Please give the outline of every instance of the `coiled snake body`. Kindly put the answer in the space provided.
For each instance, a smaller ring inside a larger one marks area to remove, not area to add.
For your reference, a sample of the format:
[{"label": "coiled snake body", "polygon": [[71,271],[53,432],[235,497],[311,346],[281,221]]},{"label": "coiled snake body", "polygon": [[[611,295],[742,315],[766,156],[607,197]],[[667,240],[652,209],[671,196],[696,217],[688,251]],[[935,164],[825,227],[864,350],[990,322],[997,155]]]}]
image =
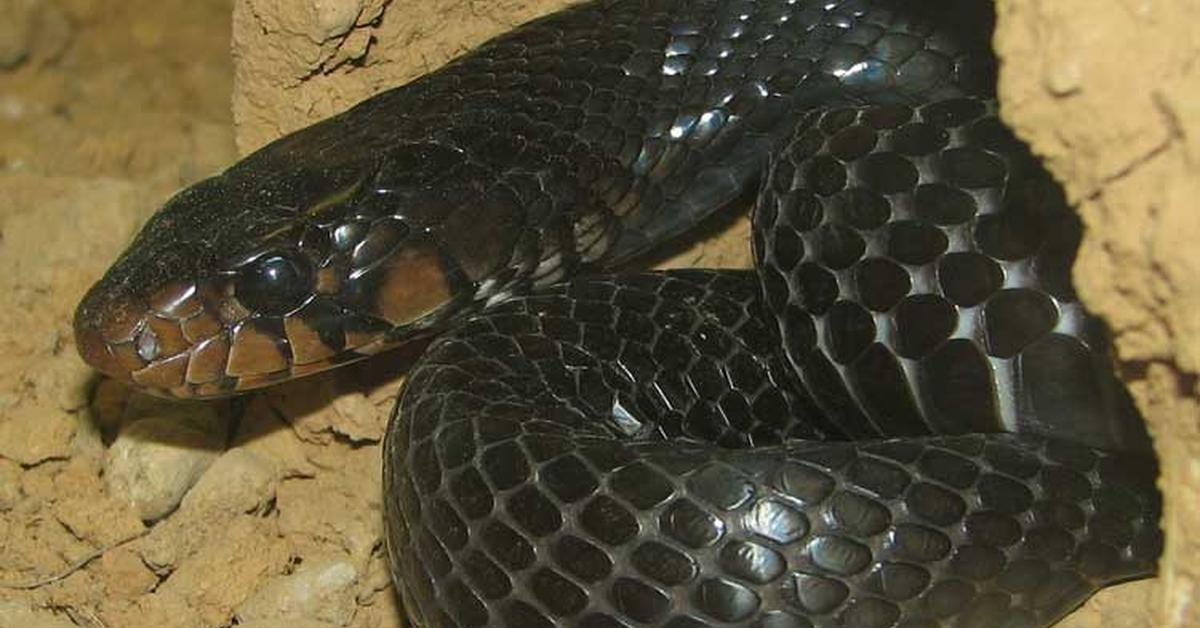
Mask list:
[{"label": "coiled snake body", "polygon": [[[1102,327],[1077,304],[1068,277],[1080,229],[1056,185],[995,117],[990,5],[977,2],[878,0],[602,0],[581,4],[498,37],[440,70],[278,141],[170,200],[84,299],[75,317],[78,347],[90,364],[160,394],[185,397],[224,396],[335,366],[421,335],[443,331],[411,373],[384,443],[387,538],[396,582],[414,624],[432,627],[876,627],[1049,625],[1105,584],[1152,574],[1159,547],[1154,464],[1139,420],[1111,372]],[[754,245],[759,271],[677,271],[657,274],[601,275],[686,230],[757,185]]]}]

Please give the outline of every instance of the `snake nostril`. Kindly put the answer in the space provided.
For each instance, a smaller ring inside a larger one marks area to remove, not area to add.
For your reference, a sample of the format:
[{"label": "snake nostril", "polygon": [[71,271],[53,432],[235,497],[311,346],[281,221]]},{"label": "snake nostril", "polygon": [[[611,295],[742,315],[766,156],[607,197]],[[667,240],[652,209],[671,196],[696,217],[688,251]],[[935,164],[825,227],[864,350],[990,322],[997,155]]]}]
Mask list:
[{"label": "snake nostril", "polygon": [[139,357],[148,363],[154,360],[161,354],[160,345],[157,337],[152,328],[146,327],[137,337],[135,344],[136,351]]},{"label": "snake nostril", "polygon": [[106,373],[117,370],[115,360],[100,334],[93,328],[77,326],[75,336],[77,351],[86,363]]}]

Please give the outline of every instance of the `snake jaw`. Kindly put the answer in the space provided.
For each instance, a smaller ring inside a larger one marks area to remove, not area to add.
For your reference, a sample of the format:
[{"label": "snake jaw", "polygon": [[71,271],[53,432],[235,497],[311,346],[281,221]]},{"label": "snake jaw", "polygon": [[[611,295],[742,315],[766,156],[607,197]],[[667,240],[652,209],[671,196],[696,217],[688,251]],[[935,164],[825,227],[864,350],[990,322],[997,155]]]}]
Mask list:
[{"label": "snake jaw", "polygon": [[144,316],[147,307],[145,303],[129,299],[115,298],[112,293],[97,286],[92,288],[82,301],[76,311],[74,325],[77,346],[81,355],[87,363],[107,374],[129,380],[133,371],[145,367],[148,361],[140,355],[137,349],[138,340],[146,326]]},{"label": "snake jaw", "polygon": [[75,317],[76,344],[83,360],[101,372],[157,396],[173,398],[205,398],[224,397],[326,370],[402,344],[453,311],[454,289],[434,247],[409,246],[357,276],[335,260],[315,270],[311,292],[294,307],[275,312],[252,308],[237,295],[238,274],[234,268],[197,280],[174,280],[142,296],[113,289],[111,281],[101,280],[82,300]]}]

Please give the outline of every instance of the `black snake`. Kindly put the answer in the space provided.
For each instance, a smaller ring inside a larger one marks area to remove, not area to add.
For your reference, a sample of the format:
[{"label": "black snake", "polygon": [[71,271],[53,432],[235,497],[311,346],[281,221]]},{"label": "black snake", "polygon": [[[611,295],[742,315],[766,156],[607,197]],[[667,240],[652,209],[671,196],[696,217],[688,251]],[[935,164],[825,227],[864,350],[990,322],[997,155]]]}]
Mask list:
[{"label": "black snake", "polygon": [[[1112,372],[1103,327],[1077,304],[1068,275],[1081,229],[1058,187],[996,117],[990,4],[942,0],[598,0],[528,23],[429,74],[274,143],[169,200],[82,302],[75,317],[79,351],[95,367],[163,395],[217,397],[323,370],[420,336],[443,331],[411,373],[385,440],[385,514],[393,574],[411,620],[425,627],[805,627],[1046,626],[1108,583],[1152,574],[1160,545],[1154,462],[1139,420]],[[760,271],[692,271],[604,276],[756,188],[754,246]]]}]

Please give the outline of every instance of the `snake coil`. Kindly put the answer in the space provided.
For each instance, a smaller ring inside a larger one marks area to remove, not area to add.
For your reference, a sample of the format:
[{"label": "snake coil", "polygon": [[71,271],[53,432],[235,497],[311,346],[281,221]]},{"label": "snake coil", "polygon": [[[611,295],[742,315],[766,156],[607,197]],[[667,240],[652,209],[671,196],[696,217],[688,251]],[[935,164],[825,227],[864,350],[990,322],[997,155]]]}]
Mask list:
[{"label": "snake coil", "polygon": [[[1154,462],[1142,424],[1112,370],[1104,327],[1078,304],[1069,276],[1081,229],[1057,185],[997,118],[988,3],[941,0],[593,0],[526,24],[422,78],[278,141],[171,199],[80,304],[75,321],[79,352],[97,368],[161,395],[219,397],[332,368],[422,335],[442,332],[409,375],[384,446],[386,539],[397,586],[412,622],[430,628],[600,628],[736,626],[795,628],[1037,627],[1050,625],[1107,583],[1152,575],[1161,544]],[[755,189],[754,271],[707,270],[608,275]]]}]

